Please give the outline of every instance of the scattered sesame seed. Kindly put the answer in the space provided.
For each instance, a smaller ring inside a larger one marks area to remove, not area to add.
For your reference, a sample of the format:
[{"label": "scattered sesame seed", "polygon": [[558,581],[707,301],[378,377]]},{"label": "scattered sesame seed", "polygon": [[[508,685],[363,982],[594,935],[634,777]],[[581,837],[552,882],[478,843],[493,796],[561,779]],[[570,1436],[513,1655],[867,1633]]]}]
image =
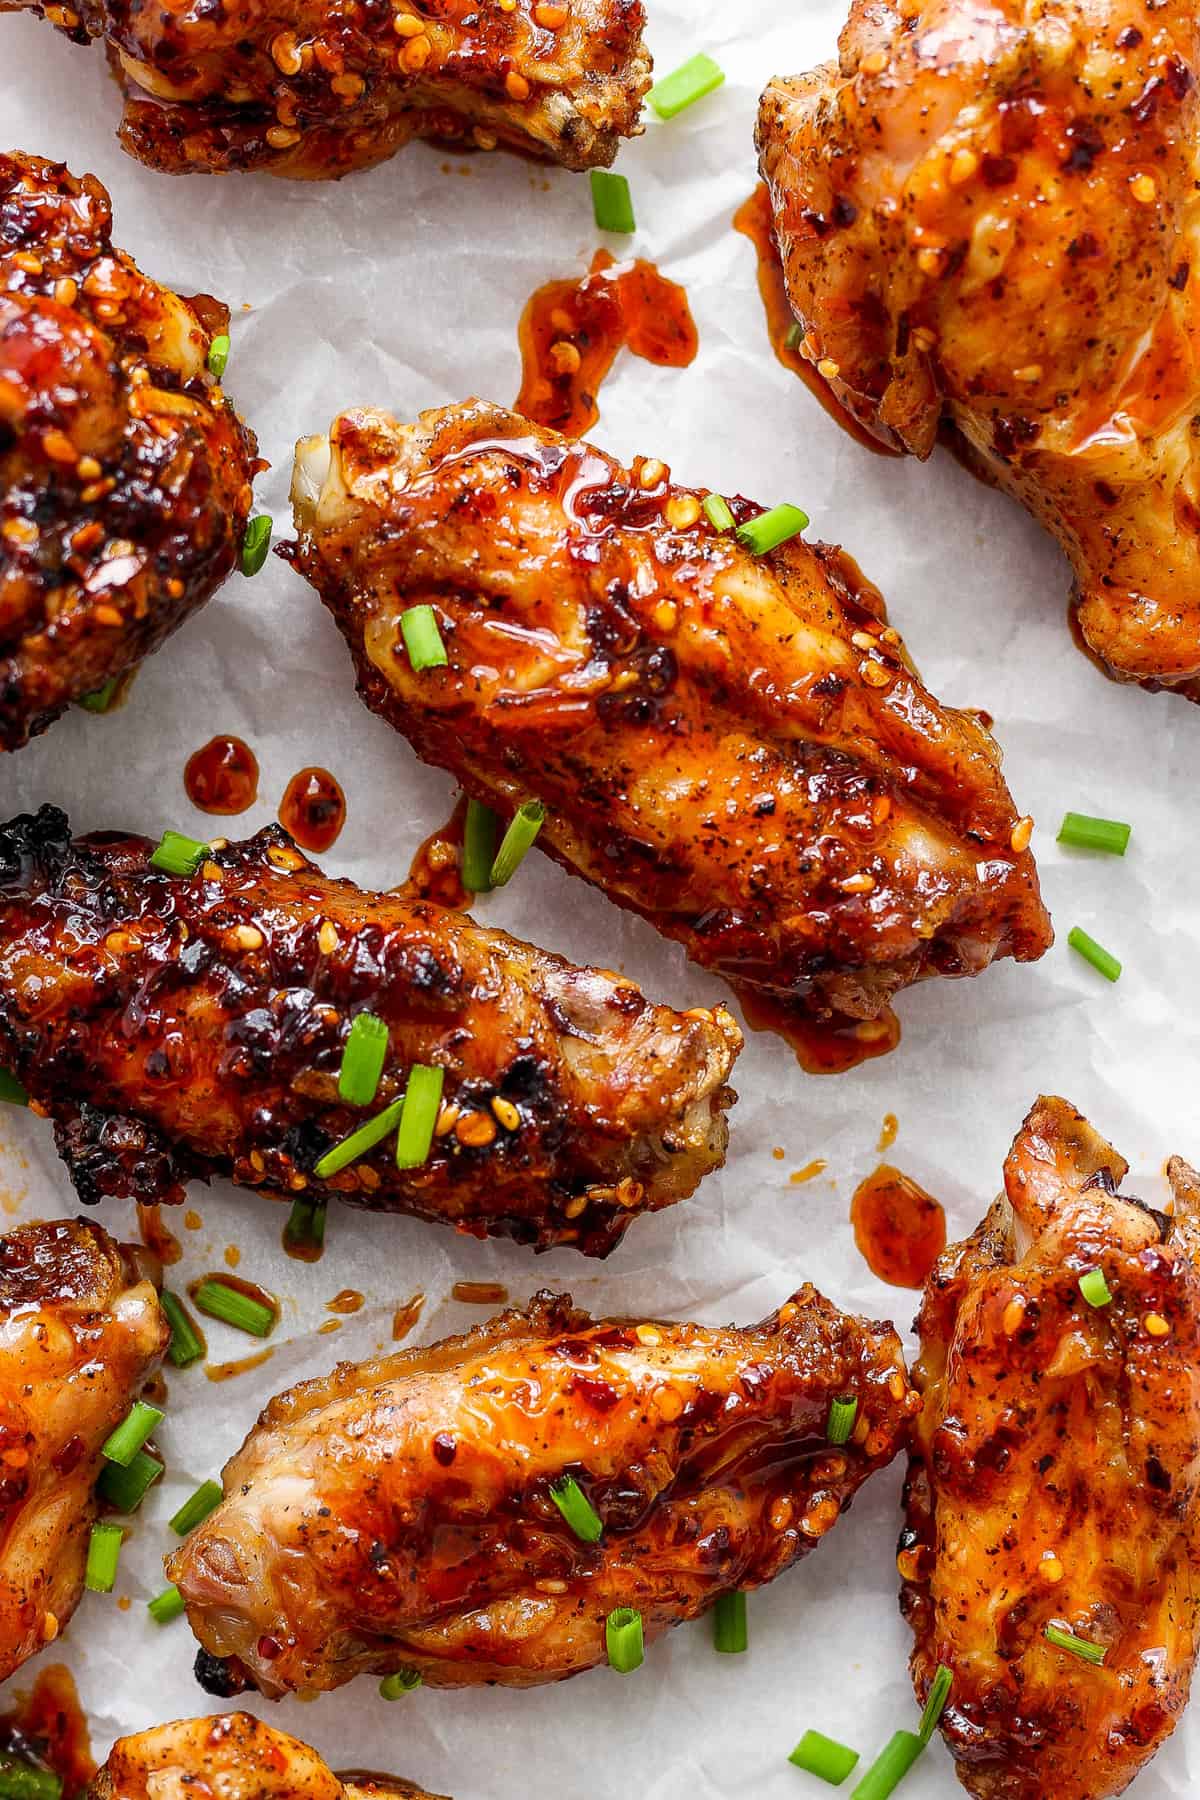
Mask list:
[{"label": "scattered sesame seed", "polygon": [[496,1123],[489,1113],[478,1111],[472,1111],[461,1116],[457,1121],[454,1128],[455,1135],[459,1143],[467,1147],[480,1148],[490,1145],[495,1139],[497,1132]]},{"label": "scattered sesame seed", "polygon": [[1014,854],[1021,855],[1028,849],[1032,838],[1034,827],[1034,819],[1028,815],[1021,818],[1013,828],[1010,839],[1010,845]]},{"label": "scattered sesame seed", "polygon": [[1134,175],[1130,182],[1130,188],[1134,199],[1141,205],[1153,205],[1158,197],[1158,186],[1153,174],[1143,172]]},{"label": "scattered sesame seed", "polygon": [[693,494],[672,495],[666,503],[664,510],[667,521],[673,528],[681,530],[689,528],[699,520],[701,513],[701,506],[699,501]]},{"label": "scattered sesame seed", "polygon": [[516,1106],[509,1100],[500,1096],[494,1096],[491,1102],[491,1110],[499,1122],[507,1131],[514,1132],[520,1128],[521,1122],[521,1116]]},{"label": "scattered sesame seed", "polygon": [[232,936],[234,943],[240,948],[247,950],[253,950],[262,947],[265,940],[262,931],[257,927],[246,924],[239,924],[233,929]]},{"label": "scattered sesame seed", "polygon": [[1170,1334],[1171,1328],[1170,1324],[1164,1316],[1156,1312],[1151,1312],[1144,1316],[1143,1324],[1148,1334],[1155,1338],[1162,1338]]},{"label": "scattered sesame seed", "polygon": [[1015,1295],[1007,1304],[1002,1319],[1002,1328],[1006,1335],[1014,1335],[1021,1327],[1026,1313],[1026,1301],[1023,1295]]},{"label": "scattered sesame seed", "polygon": [[642,464],[638,476],[639,487],[647,491],[659,486],[667,478],[668,471],[665,465],[658,459],[646,459]]}]

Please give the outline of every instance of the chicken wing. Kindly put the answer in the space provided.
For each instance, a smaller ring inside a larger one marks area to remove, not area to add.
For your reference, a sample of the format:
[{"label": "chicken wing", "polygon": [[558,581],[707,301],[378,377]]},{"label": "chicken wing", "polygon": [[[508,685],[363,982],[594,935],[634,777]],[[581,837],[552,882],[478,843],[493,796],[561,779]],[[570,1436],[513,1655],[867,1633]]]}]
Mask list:
[{"label": "chicken wing", "polygon": [[[403,426],[375,410],[342,414],[329,435],[299,445],[292,493],[300,542],[283,548],[331,609],[354,655],[363,700],[404,732],[424,759],[453,770],[473,796],[505,811],[534,794],[550,812],[538,841],[555,859],[684,944],[695,961],[725,976],[744,999],[821,1018],[877,1019],[897,990],[929,974],[974,974],[997,957],[1038,958],[1051,941],[1027,837],[1000,773],[1000,751],[976,717],[939,706],[913,672],[878,595],[844,553],[795,541],[759,558],[702,518],[700,494],[672,487],[663,464],[640,459],[632,469],[495,407],[471,402]],[[405,651],[399,617],[415,601],[434,605],[450,666],[415,674]],[[734,502],[741,521],[757,509]]]},{"label": "chicken wing", "polygon": [[[277,826],[212,851],[189,877],[161,872],[145,839],[112,834],[72,841],[66,815],[49,806],[0,827],[0,1060],[24,1082],[36,1109],[54,1117],[57,1145],[85,1204],[112,1193],[148,1202],[180,1201],[185,1180],[218,1174],[276,1196],[335,1196],[378,1211],[402,1211],[545,1248],[571,1243],[589,1255],[607,1255],[635,1215],[684,1199],[725,1156],[728,1077],[742,1038],[729,1014],[652,1005],[629,979],[576,966],[433,904],[372,893],[322,874]],[[338,1169],[317,1174],[323,1156],[403,1094],[412,1063],[445,1069],[439,1129],[423,1167],[397,1168],[394,1132]],[[339,1097],[339,1069],[353,1017],[368,1010],[390,1028],[385,1065],[369,1113]]]},{"label": "chicken wing", "polygon": [[1005,1192],[971,1239],[946,1251],[929,1280],[919,1323],[922,1351],[915,1379],[924,1396],[906,1492],[907,1528],[901,1542],[902,1606],[917,1636],[911,1669],[921,1698],[941,1662],[955,1679],[942,1727],[965,1787],[982,1800],[1103,1800],[1122,1791],[1170,1733],[1186,1702],[1196,1653],[1200,1591],[1200,1179],[1178,1159],[1169,1166],[1176,1202],[1172,1218],[1118,1192],[1128,1165],[1065,1101],[1041,1099],[1020,1131],[1005,1167]]},{"label": "chicken wing", "polygon": [[612,162],[622,138],[639,134],[641,102],[652,77],[642,0],[572,0],[564,7],[528,0],[482,6],[461,1],[396,0],[387,6],[334,10],[319,0],[237,0],[217,8],[198,0],[151,8],[128,0],[0,0],[0,10],[32,9],[79,43],[102,39],[125,100],[119,139],[130,155],[168,174],[253,170],[306,179],[334,178],[382,162],[418,136],[485,150],[501,147],[582,170]]},{"label": "chicken wing", "polygon": [[77,180],[62,165],[17,154],[0,156],[0,748],[17,749],[75,701],[128,672],[209,598],[234,566],[251,502],[257,447],[206,366],[213,335],[226,329],[228,311],[207,295],[185,300],[147,278],[126,254],[112,247],[110,196],[92,175]]},{"label": "chicken wing", "polygon": [[135,1264],[136,1252],[117,1245],[98,1225],[77,1220],[22,1226],[0,1238],[0,1681],[54,1640],[70,1618],[82,1594],[88,1539],[95,1512],[93,1487],[101,1467],[100,1447],[126,1414],[158,1363],[170,1335],[152,1282]]},{"label": "chicken wing", "polygon": [[386,1800],[389,1795],[414,1800],[439,1800],[416,1786],[390,1777],[351,1774],[336,1776],[315,1751],[295,1738],[243,1712],[182,1720],[118,1739],[89,1787],[87,1800],[190,1800],[190,1796],[219,1796],[221,1800]]},{"label": "chicken wing", "polygon": [[1200,407],[1200,109],[1195,78],[1200,52],[1200,23],[1192,0],[853,0],[838,64],[770,84],[763,99],[757,136],[793,308],[806,330],[803,347],[840,402],[884,443],[928,458],[941,424],[970,467],[1020,500],[1056,535],[1075,568],[1074,615],[1087,648],[1111,676],[1200,698],[1200,444],[1193,425]]}]

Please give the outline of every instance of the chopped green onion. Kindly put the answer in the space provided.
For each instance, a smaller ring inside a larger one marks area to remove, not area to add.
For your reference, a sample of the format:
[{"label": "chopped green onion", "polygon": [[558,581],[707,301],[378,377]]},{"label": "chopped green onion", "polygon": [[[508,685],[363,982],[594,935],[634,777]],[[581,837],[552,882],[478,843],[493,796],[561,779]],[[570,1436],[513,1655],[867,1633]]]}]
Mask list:
[{"label": "chopped green onion", "polygon": [[186,1368],[204,1356],[204,1345],[181,1301],[171,1292],[164,1290],[159,1297],[160,1306],[171,1328],[171,1336],[166,1353],[175,1367]]},{"label": "chopped green onion", "polygon": [[63,1784],[61,1777],[50,1770],[41,1768],[6,1753],[0,1756],[0,1800],[60,1800]]},{"label": "chopped green onion", "polygon": [[887,1800],[921,1755],[925,1747],[920,1737],[911,1731],[904,1730],[896,1732],[883,1751],[852,1791],[851,1800]]},{"label": "chopped green onion", "polygon": [[247,578],[256,575],[264,566],[270,547],[273,521],[270,515],[262,514],[250,519],[247,523],[241,549],[241,571]]},{"label": "chopped green onion", "polygon": [[738,527],[736,533],[738,540],[755,555],[766,554],[805,530],[811,521],[801,509],[785,503],[759,515]]},{"label": "chopped green onion", "polygon": [[1073,927],[1068,936],[1068,944],[1110,982],[1115,983],[1121,978],[1123,964],[1079,927]]},{"label": "chopped green onion", "polygon": [[218,334],[211,341],[207,359],[208,370],[218,381],[224,376],[231,348],[230,337],[226,334]]},{"label": "chopped green onion", "polygon": [[168,829],[163,833],[159,843],[150,859],[151,866],[165,873],[180,876],[191,876],[209,852],[209,845]]},{"label": "chopped green onion", "polygon": [[413,1691],[422,1685],[422,1677],[419,1671],[411,1668],[404,1668],[383,1678],[379,1685],[380,1697],[387,1701],[394,1701]]},{"label": "chopped green onion", "polygon": [[784,339],[784,347],[791,350],[800,349],[805,334],[803,326],[796,320],[789,327]]},{"label": "chopped green onion", "polygon": [[603,1535],[603,1524],[598,1514],[573,1477],[565,1476],[551,1486],[551,1497],[568,1525],[580,1541],[596,1544]]},{"label": "chopped green onion", "polygon": [[668,120],[721,86],[725,80],[725,74],[718,64],[704,52],[695,55],[677,69],[651,87],[646,97],[649,104],[660,118]]},{"label": "chopped green onion", "polygon": [[1119,856],[1125,856],[1133,828],[1127,823],[1070,812],[1066,812],[1058,836],[1058,842],[1074,847],[1096,850]]},{"label": "chopped green onion", "polygon": [[410,1070],[399,1123],[396,1150],[396,1167],[401,1170],[417,1168],[425,1163],[429,1155],[440,1108],[445,1076],[444,1068],[415,1064]]},{"label": "chopped green onion", "polygon": [[495,858],[499,821],[497,814],[489,807],[471,797],[468,802],[464,831],[462,867],[462,882],[465,889],[472,894],[486,893],[491,890],[491,870]]},{"label": "chopped green onion", "polygon": [[150,1487],[164,1472],[164,1464],[140,1449],[127,1464],[108,1463],[102,1471],[97,1484],[97,1491],[106,1501],[122,1513],[131,1514],[137,1510]]},{"label": "chopped green onion", "polygon": [[109,1523],[97,1523],[92,1526],[88,1544],[85,1571],[85,1586],[90,1591],[108,1593],[113,1589],[124,1534],[122,1526]]},{"label": "chopped green onion", "polygon": [[448,656],[433,607],[427,604],[421,604],[405,610],[400,616],[401,631],[412,668],[418,673],[430,668],[448,665]]},{"label": "chopped green onion", "polygon": [[121,677],[115,676],[95,690],[80,697],[77,703],[80,707],[95,714],[104,714],[109,710],[120,685]]},{"label": "chopped green onion", "polygon": [[301,1251],[320,1250],[324,1243],[327,1222],[328,1204],[324,1197],[314,1199],[304,1196],[297,1196],[293,1203],[283,1234],[284,1248]]},{"label": "chopped green onion", "polygon": [[928,1744],[941,1718],[953,1684],[953,1674],[950,1668],[943,1664],[939,1664],[930,1687],[918,1734],[923,1744]]},{"label": "chopped green onion", "polygon": [[715,1650],[722,1654],[743,1654],[748,1648],[747,1598],[744,1591],[739,1590],[719,1595],[713,1614],[714,1627],[713,1636]]},{"label": "chopped green onion", "polygon": [[593,169],[590,173],[591,191],[596,225],[602,231],[631,236],[636,230],[636,222],[628,180],[624,175],[601,169]]},{"label": "chopped green onion", "polygon": [[632,1673],[644,1662],[644,1630],[641,1614],[632,1608],[622,1607],[615,1610],[607,1616],[605,1625],[606,1643],[609,1665],[620,1674]]},{"label": "chopped green onion", "polygon": [[492,866],[491,879],[493,887],[503,886],[510,880],[539,833],[545,820],[545,807],[539,801],[530,801],[522,804],[508,826]]},{"label": "chopped green onion", "polygon": [[405,1096],[401,1096],[331,1149],[316,1163],[314,1172],[319,1179],[326,1179],[348,1166],[384,1139],[398,1123],[403,1109]]},{"label": "chopped green onion", "polygon": [[858,1403],[857,1398],[853,1396],[842,1398],[835,1398],[831,1404],[828,1417],[826,1435],[829,1442],[836,1445],[844,1444],[848,1441],[856,1420]]},{"label": "chopped green onion", "polygon": [[726,500],[720,494],[710,493],[702,503],[702,508],[711,525],[719,533],[727,532],[735,527],[735,517]]},{"label": "chopped green onion", "polygon": [[344,1048],[338,1081],[338,1094],[348,1105],[367,1106],[375,1099],[389,1044],[389,1031],[386,1022],[365,1010],[354,1017]]},{"label": "chopped green onion", "polygon": [[1101,1308],[1111,1303],[1113,1297],[1102,1270],[1097,1268],[1088,1271],[1080,1278],[1078,1284],[1081,1295],[1088,1305],[1094,1308]]},{"label": "chopped green onion", "polygon": [[28,1095],[24,1087],[10,1071],[0,1069],[0,1102],[18,1105],[28,1105]]},{"label": "chopped green onion", "polygon": [[1107,1648],[1079,1637],[1071,1631],[1052,1624],[1045,1625],[1043,1636],[1050,1644],[1094,1665],[1104,1664],[1107,1653]]},{"label": "chopped green onion", "polygon": [[121,1424],[114,1429],[101,1448],[101,1454],[107,1461],[127,1467],[165,1415],[162,1411],[141,1401],[136,1401]]},{"label": "chopped green onion", "polygon": [[166,1624],[181,1616],[186,1610],[185,1603],[178,1587],[172,1584],[150,1600],[147,1604],[147,1610],[157,1624]]},{"label": "chopped green onion", "polygon": [[787,1759],[793,1765],[814,1775],[831,1786],[840,1786],[860,1760],[860,1753],[814,1730],[808,1730]]},{"label": "chopped green onion", "polygon": [[200,1282],[193,1295],[194,1303],[200,1311],[233,1327],[260,1338],[269,1337],[277,1322],[277,1314],[270,1306],[230,1286],[218,1277]]},{"label": "chopped green onion", "polygon": [[223,1488],[216,1481],[209,1479],[202,1483],[169,1520],[170,1529],[183,1538],[208,1517],[223,1500]]}]

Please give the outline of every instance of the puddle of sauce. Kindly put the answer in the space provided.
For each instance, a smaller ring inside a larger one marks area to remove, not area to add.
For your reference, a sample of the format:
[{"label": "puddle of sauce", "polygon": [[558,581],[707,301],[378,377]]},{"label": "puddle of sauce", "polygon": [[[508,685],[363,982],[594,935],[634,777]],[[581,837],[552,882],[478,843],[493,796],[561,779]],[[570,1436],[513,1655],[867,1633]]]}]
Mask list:
[{"label": "puddle of sauce", "polygon": [[686,367],[695,359],[699,341],[684,288],[664,278],[653,264],[642,259],[618,265],[608,249],[599,249],[594,256],[589,274],[579,279],[553,281],[538,289],[527,304],[518,329],[523,374],[515,409],[529,419],[576,439],[590,429],[599,419],[598,393],[621,348],[659,366]]},{"label": "puddle of sauce", "polygon": [[408,1301],[397,1307],[393,1316],[391,1337],[394,1342],[399,1342],[409,1335],[419,1321],[426,1297],[423,1292],[418,1291]]},{"label": "puddle of sauce", "polygon": [[227,1288],[235,1290],[267,1307],[278,1321],[280,1310],[279,1300],[272,1292],[257,1284],[232,1274],[225,1270],[209,1272],[193,1279],[188,1285],[188,1293],[194,1301],[197,1290],[205,1283],[214,1281]]},{"label": "puddle of sauce", "polygon": [[344,792],[335,777],[323,767],[311,766],[300,770],[289,781],[279,808],[278,819],[301,848],[312,853],[321,853],[328,850],[338,838],[345,824],[346,804]]},{"label": "puddle of sauce", "polygon": [[209,814],[234,815],[246,811],[257,798],[259,769],[256,757],[247,744],[238,737],[226,735],[215,737],[191,755],[185,767],[184,784],[188,797],[196,808]]},{"label": "puddle of sauce", "polygon": [[881,1127],[877,1149],[880,1154],[884,1153],[894,1145],[899,1128],[897,1115],[888,1111],[884,1116]]},{"label": "puddle of sauce", "polygon": [[775,1146],[772,1151],[772,1157],[776,1160],[784,1160],[786,1152],[783,1146]]},{"label": "puddle of sauce", "polygon": [[860,1184],[852,1198],[851,1219],[857,1246],[874,1274],[891,1286],[920,1289],[946,1243],[946,1222],[943,1207],[914,1181],[893,1166],[883,1164]]},{"label": "puddle of sauce", "polygon": [[236,1268],[240,1262],[241,1256],[240,1248],[235,1244],[231,1244],[225,1247],[224,1256],[224,1261],[229,1268]]},{"label": "puddle of sauce", "polygon": [[326,1335],[337,1331],[342,1328],[342,1321],[339,1319],[331,1319],[318,1327],[318,1335]]},{"label": "puddle of sauce", "polygon": [[785,1005],[768,1001],[759,995],[738,994],[745,1020],[752,1030],[777,1034],[789,1044],[802,1068],[809,1074],[826,1075],[843,1073],[894,1050],[901,1040],[900,1020],[889,1007],[877,1021],[818,1022]]},{"label": "puddle of sauce", "polygon": [[365,1297],[361,1292],[351,1289],[343,1289],[326,1304],[326,1311],[344,1315],[349,1315],[359,1312],[365,1303]]},{"label": "puddle of sauce", "polygon": [[791,1185],[803,1185],[823,1173],[827,1167],[827,1159],[817,1158],[790,1174],[789,1181]]},{"label": "puddle of sauce", "polygon": [[426,838],[415,853],[407,880],[396,890],[404,899],[429,901],[454,910],[465,910],[473,899],[462,880],[462,851],[468,798],[464,795],[459,800],[449,821]]},{"label": "puddle of sauce", "polygon": [[40,1670],[30,1692],[17,1692],[15,1706],[0,1714],[0,1751],[58,1775],[63,1784],[63,1800],[75,1800],[84,1793],[97,1769],[91,1749],[88,1727],[71,1674],[64,1665],[51,1665]]},{"label": "puddle of sauce", "polygon": [[205,1372],[208,1379],[214,1382],[222,1382],[234,1378],[261,1366],[273,1356],[275,1347],[268,1345],[265,1349],[240,1359],[223,1363],[205,1365]]},{"label": "puddle of sauce", "polygon": [[190,1208],[185,1212],[183,1222],[186,1229],[193,1231],[201,1229],[203,1224],[202,1215]]},{"label": "puddle of sauce", "polygon": [[179,1262],[182,1252],[180,1243],[165,1225],[158,1205],[148,1205],[138,1202],[137,1207],[138,1226],[143,1245],[157,1256],[164,1267]]},{"label": "puddle of sauce", "polygon": [[469,1305],[501,1305],[507,1302],[509,1295],[506,1287],[497,1283],[474,1283],[462,1281],[455,1283],[451,1290],[451,1297],[458,1302]]}]

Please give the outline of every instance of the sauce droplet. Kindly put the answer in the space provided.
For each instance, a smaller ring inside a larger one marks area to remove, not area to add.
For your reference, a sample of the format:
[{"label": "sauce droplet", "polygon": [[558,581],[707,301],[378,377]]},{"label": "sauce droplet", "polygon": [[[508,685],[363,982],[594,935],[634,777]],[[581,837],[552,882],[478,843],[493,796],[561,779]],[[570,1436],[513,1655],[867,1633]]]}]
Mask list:
[{"label": "sauce droplet", "polygon": [[273,1356],[275,1347],[269,1346],[262,1350],[241,1359],[218,1364],[207,1364],[204,1370],[209,1381],[220,1382],[234,1378],[261,1366]]},{"label": "sauce droplet", "polygon": [[899,1127],[897,1115],[891,1112],[884,1114],[877,1147],[879,1153],[883,1153],[890,1149],[895,1142]]},{"label": "sauce droplet", "polygon": [[476,1283],[461,1281],[455,1283],[451,1290],[451,1297],[461,1303],[471,1305],[503,1305],[508,1299],[508,1289],[501,1284],[484,1282]]},{"label": "sauce droplet", "polygon": [[467,804],[465,794],[459,800],[449,821],[423,841],[414,855],[408,877],[397,891],[406,899],[430,901],[453,910],[466,910],[472,897],[462,882],[462,850]]},{"label": "sauce droplet", "polygon": [[246,811],[257,799],[259,768],[255,755],[244,741],[234,736],[217,736],[191,755],[185,767],[184,784],[189,800],[196,808],[209,814],[232,815]]},{"label": "sauce droplet", "polygon": [[63,1785],[63,1800],[81,1800],[97,1768],[92,1754],[87,1721],[80,1704],[72,1676],[65,1666],[55,1664],[40,1670],[30,1693],[18,1695],[16,1706],[0,1715],[0,1750],[59,1776]]},{"label": "sauce droplet", "polygon": [[790,1174],[789,1181],[791,1185],[803,1185],[815,1178],[825,1171],[827,1164],[826,1159],[817,1158]]},{"label": "sauce droplet", "polygon": [[875,1276],[892,1286],[920,1289],[947,1242],[944,1208],[917,1183],[894,1167],[884,1164],[862,1182],[853,1195],[851,1215],[856,1244]]},{"label": "sauce droplet", "polygon": [[333,1313],[348,1315],[357,1313],[365,1303],[364,1296],[361,1292],[351,1289],[343,1289],[326,1304],[326,1310]]},{"label": "sauce droplet", "polygon": [[329,849],[341,834],[346,818],[346,797],[336,778],[326,769],[314,766],[302,769],[289,781],[279,808],[279,820],[300,847],[312,853],[320,853]]},{"label": "sauce droplet", "polygon": [[410,1334],[419,1320],[424,1306],[425,1296],[423,1292],[417,1291],[408,1301],[397,1308],[393,1316],[392,1329],[392,1339],[397,1342],[401,1341]]},{"label": "sauce droplet", "polygon": [[900,1020],[889,1007],[877,1020],[856,1021],[845,1019],[818,1022],[784,1004],[768,1001],[761,996],[739,993],[742,1012],[751,1030],[773,1032],[787,1041],[803,1069],[809,1074],[826,1075],[844,1073],[864,1062],[891,1053],[901,1041]]},{"label": "sauce droplet", "polygon": [[165,1225],[158,1205],[149,1205],[139,1202],[137,1206],[138,1226],[144,1246],[155,1254],[165,1267],[180,1261],[182,1251],[179,1241]]}]

